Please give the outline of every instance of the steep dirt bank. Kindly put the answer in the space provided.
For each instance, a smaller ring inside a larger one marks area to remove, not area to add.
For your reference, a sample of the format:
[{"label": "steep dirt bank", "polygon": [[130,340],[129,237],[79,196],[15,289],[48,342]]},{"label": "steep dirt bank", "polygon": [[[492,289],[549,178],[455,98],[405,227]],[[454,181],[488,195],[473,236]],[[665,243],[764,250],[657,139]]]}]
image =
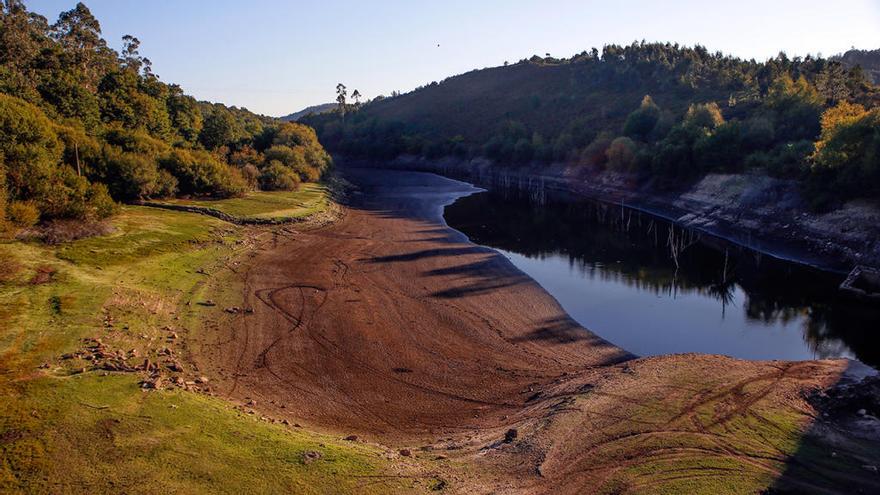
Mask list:
[{"label": "steep dirt bank", "polygon": [[[203,340],[193,342],[199,367],[207,373],[221,394],[272,417],[342,436],[349,435],[401,449],[400,456],[435,462],[442,489],[458,493],[755,493],[770,486],[832,492],[880,489],[880,479],[867,467],[879,464],[877,439],[860,439],[823,422],[807,397],[842,380],[849,363],[844,360],[802,362],[747,362],[718,356],[680,355],[640,359],[611,345],[571,320],[548,294],[496,252],[472,244],[442,221],[443,206],[474,189],[468,185],[429,174],[362,169],[345,172],[360,188],[346,208],[345,217],[332,226],[306,232],[288,231],[236,267],[237,279],[229,285],[244,299],[244,310],[223,313],[200,332]],[[819,433],[830,427],[834,437]]]},{"label": "steep dirt bank", "polygon": [[[807,207],[795,182],[748,174],[711,174],[691,186],[673,191],[656,191],[651,184],[637,185],[631,176],[611,172],[591,173],[581,168],[556,165],[536,169],[499,167],[481,159],[466,161],[447,159],[432,161],[407,156],[380,165],[396,169],[429,171],[452,177],[464,178],[478,185],[495,188],[519,188],[531,191],[537,196],[544,194],[567,194],[636,208],[777,257],[833,271],[848,272],[856,264],[880,266],[880,205],[861,200],[853,201],[836,210],[822,214],[814,213]],[[358,166],[368,165],[357,161]]]}]

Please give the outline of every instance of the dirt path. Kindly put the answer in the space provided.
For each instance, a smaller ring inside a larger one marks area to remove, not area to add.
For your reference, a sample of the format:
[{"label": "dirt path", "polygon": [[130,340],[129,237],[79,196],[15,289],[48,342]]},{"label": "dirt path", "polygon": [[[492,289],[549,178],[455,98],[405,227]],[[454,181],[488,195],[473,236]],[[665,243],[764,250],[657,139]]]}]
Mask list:
[{"label": "dirt path", "polygon": [[[247,313],[228,315],[199,348],[198,364],[220,382],[219,389],[235,401],[254,401],[261,412],[327,431],[350,434],[392,446],[423,446],[422,452],[441,450],[460,463],[448,473],[467,472],[452,488],[464,492],[579,492],[585,487],[622,492],[701,486],[739,489],[766,486],[786,475],[793,454],[799,451],[814,412],[802,398],[807,391],[835,383],[848,364],[844,361],[794,363],[741,361],[715,356],[681,355],[638,360],[576,324],[543,289],[495,252],[472,244],[442,223],[442,206],[473,190],[470,186],[433,175],[371,170],[348,170],[349,179],[361,186],[341,220],[329,228],[278,236],[249,260],[240,274]],[[846,476],[860,486],[871,481],[869,471]],[[516,429],[516,438],[502,439],[510,428]]]}]

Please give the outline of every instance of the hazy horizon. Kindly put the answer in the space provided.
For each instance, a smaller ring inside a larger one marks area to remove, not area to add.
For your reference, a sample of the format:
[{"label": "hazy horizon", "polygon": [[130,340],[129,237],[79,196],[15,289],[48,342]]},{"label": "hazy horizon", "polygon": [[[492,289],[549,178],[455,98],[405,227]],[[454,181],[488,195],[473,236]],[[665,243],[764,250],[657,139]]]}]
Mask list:
[{"label": "hazy horizon", "polygon": [[[837,2],[833,7],[819,1],[737,2],[736,7],[708,6],[692,0],[663,4],[636,1],[629,8],[568,0],[536,5],[525,2],[485,2],[478,6],[459,2],[417,7],[398,0],[365,7],[348,1],[319,5],[295,5],[267,0],[245,3],[226,1],[213,2],[208,9],[194,2],[162,2],[145,4],[131,0],[94,0],[84,2],[101,22],[104,37],[113,48],[119,49],[122,35],[131,34],[142,40],[141,53],[153,62],[155,71],[164,81],[177,83],[198,99],[226,103],[275,117],[334,100],[334,88],[339,81],[367,97],[407,90],[457,74],[547,53],[561,58],[610,43],[625,44],[641,40],[704,45],[707,49],[747,59],[766,60],[781,51],[793,56],[837,54],[851,48],[875,49],[880,37],[880,4],[866,0]],[[54,22],[60,12],[76,5],[74,0],[30,0],[25,5]],[[744,32],[743,26],[752,26],[751,32]]]}]

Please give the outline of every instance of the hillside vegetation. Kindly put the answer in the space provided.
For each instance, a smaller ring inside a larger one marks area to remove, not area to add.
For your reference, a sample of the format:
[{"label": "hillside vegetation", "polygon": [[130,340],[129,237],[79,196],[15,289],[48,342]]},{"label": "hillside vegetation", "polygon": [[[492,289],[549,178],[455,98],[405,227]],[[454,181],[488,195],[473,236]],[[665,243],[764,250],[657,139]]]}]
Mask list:
[{"label": "hillside vegetation", "polygon": [[300,120],[301,118],[311,114],[320,114],[334,111],[337,107],[337,103],[325,103],[323,104],[313,105],[296,112],[280,117],[280,120],[285,121],[294,122]]},{"label": "hillside vegetation", "polygon": [[104,218],[117,211],[117,202],[184,195],[217,198],[238,197],[253,189],[294,190],[301,181],[316,181],[331,162],[312,129],[295,123],[285,123],[238,108],[197,101],[176,85],[163,82],[152,72],[150,61],[139,54],[140,40],[125,35],[122,52],[115,52],[101,36],[100,23],[82,2],[60,15],[55,23],[28,11],[20,0],[0,1],[0,230],[11,230],[58,219],[90,220]]},{"label": "hillside vegetation", "polygon": [[315,127],[323,143],[337,153],[362,158],[385,159],[405,154],[434,158],[452,156],[463,158],[486,157],[501,166],[559,162],[601,170],[610,169],[668,182],[688,181],[712,171],[738,172],[748,170],[801,179],[810,187],[815,205],[855,196],[880,197],[880,138],[878,93],[860,68],[847,69],[840,62],[815,57],[789,58],[784,53],[765,62],[747,61],[695,47],[643,42],[625,46],[611,45],[564,59],[534,57],[514,64],[468,72],[396,97],[375,99],[341,119],[339,113],[307,116],[303,121]]}]

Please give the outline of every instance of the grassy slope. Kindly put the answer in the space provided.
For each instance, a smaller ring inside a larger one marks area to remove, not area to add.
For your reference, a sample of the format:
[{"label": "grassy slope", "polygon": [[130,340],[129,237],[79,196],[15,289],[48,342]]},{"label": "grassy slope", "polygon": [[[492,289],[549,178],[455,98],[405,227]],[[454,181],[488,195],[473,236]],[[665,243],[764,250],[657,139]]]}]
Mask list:
[{"label": "grassy slope", "polygon": [[[157,350],[169,345],[185,357],[186,325],[199,321],[201,312],[213,309],[186,302],[199,299],[206,276],[196,271],[218,269],[224,261],[245,249],[245,230],[202,215],[128,206],[114,221],[117,231],[109,236],[78,241],[57,248],[14,242],[0,245],[0,258],[6,260],[7,283],[0,285],[0,407],[0,492],[53,493],[75,492],[124,493],[346,493],[368,485],[370,492],[408,488],[394,484],[375,484],[375,476],[388,471],[389,465],[379,449],[262,421],[217,398],[178,389],[144,392],[139,389],[142,373],[111,373],[92,369],[88,360],[59,358],[82,347],[83,337],[98,337],[112,350],[138,349],[140,355],[158,361]],[[39,269],[47,271],[56,270],[48,283],[34,284],[29,282]],[[322,459],[305,464],[304,451],[319,451]],[[182,337],[175,341],[165,340],[172,329]],[[249,205],[239,202],[234,208],[246,212]],[[186,369],[182,375],[188,379],[198,370]],[[307,196],[324,195],[308,188]]]},{"label": "grassy slope", "polygon": [[224,200],[172,200],[167,203],[212,208],[240,218],[274,218],[297,219],[306,217],[324,209],[327,205],[327,196],[325,186],[316,184],[303,184],[299,190],[294,192],[282,191],[265,192],[261,191],[251,192],[244,197]]}]

